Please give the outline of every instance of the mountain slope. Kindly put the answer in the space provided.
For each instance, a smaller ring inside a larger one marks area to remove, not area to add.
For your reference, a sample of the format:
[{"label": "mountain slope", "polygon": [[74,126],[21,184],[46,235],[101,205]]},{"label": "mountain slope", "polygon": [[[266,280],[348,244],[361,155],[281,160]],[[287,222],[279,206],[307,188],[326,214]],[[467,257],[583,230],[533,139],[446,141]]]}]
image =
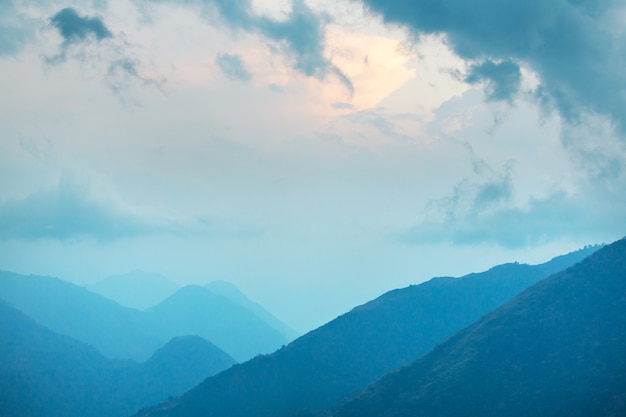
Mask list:
[{"label": "mountain slope", "polygon": [[245,308],[251,311],[268,324],[278,330],[288,341],[292,341],[299,336],[299,334],[270,313],[263,307],[257,303],[251,300],[245,295],[234,285],[225,281],[213,281],[205,285],[205,287],[214,293],[225,297]]},{"label": "mountain slope", "polygon": [[[180,336],[173,339],[153,354],[151,358],[142,364],[142,378],[147,385],[161,382],[168,390],[161,390],[162,397],[165,398],[169,396],[180,395],[206,378],[230,367],[236,363],[232,357],[213,344],[198,336]],[[153,390],[158,392],[157,387]]]},{"label": "mountain slope", "polygon": [[142,271],[133,271],[125,274],[112,276],[108,277],[89,287],[89,290],[111,299],[124,306],[140,310],[144,310],[157,304],[175,292],[179,287],[177,284],[158,274],[144,272]]},{"label": "mountain slope", "polygon": [[244,361],[260,353],[272,352],[287,342],[284,336],[247,309],[222,296],[215,294],[207,289],[200,286],[191,285],[182,288],[162,302],[144,312],[146,318],[151,325],[170,337],[192,334],[196,334],[210,340],[238,360]]},{"label": "mountain slope", "polygon": [[409,366],[390,374],[366,390],[357,398],[344,405],[335,415],[339,417],[429,416],[433,417],[456,416],[560,416],[577,417],[626,415],[626,238],[602,249],[579,264],[533,286],[510,302],[454,336]]},{"label": "mountain slope", "polygon": [[177,336],[198,335],[214,343],[230,355],[241,361],[262,353],[271,352],[288,342],[284,336],[249,310],[234,302],[199,286],[189,286],[179,290],[154,307],[141,311],[122,306],[114,301],[75,285],[56,278],[30,275],[26,276],[9,272],[0,271],[0,298],[51,330],[71,337],[94,347],[109,358],[144,361],[170,339]]},{"label": "mountain slope", "polygon": [[[322,410],[341,398],[363,388],[388,372],[413,361],[450,335],[466,326],[513,297],[523,289],[543,278],[555,266],[550,263],[539,266],[510,264],[494,268],[481,274],[472,274],[461,279],[437,278],[423,284],[389,292],[362,306],[301,337],[277,352],[257,358],[208,379],[179,399],[147,411],[141,415],[160,416],[279,417],[297,413]],[[598,248],[588,248],[558,259],[559,265],[576,263]]]},{"label": "mountain slope", "polygon": [[234,361],[210,343],[192,338],[173,340],[161,349],[145,365],[130,361],[108,360],[94,349],[69,337],[57,334],[38,324],[19,311],[0,302],[0,414],[4,417],[68,417],[72,416],[96,417],[123,416],[136,412],[141,408],[180,393],[194,386],[205,377],[216,373],[232,365]]},{"label": "mountain slope", "polygon": [[169,339],[147,329],[140,311],[124,307],[100,295],[88,291],[84,288],[55,278],[31,275],[27,276],[4,271],[0,271],[0,298],[54,332],[66,335],[95,347],[102,353],[111,358],[145,360],[160,346]]}]

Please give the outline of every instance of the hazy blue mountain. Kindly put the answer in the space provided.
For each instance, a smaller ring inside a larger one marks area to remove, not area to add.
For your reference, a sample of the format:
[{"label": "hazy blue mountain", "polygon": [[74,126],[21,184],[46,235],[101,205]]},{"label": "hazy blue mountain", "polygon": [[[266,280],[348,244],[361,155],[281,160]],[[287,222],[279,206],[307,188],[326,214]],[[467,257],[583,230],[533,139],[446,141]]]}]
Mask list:
[{"label": "hazy blue mountain", "polygon": [[142,310],[154,306],[175,292],[180,286],[161,275],[140,271],[134,271],[127,273],[108,277],[89,287],[88,289],[113,300],[124,306]]},{"label": "hazy blue mountain", "polygon": [[182,288],[156,306],[146,310],[144,314],[151,325],[170,336],[197,334],[211,341],[240,361],[246,360],[260,353],[272,352],[287,342],[286,338],[277,330],[272,327],[249,310],[223,296],[216,294],[201,286],[191,285]]},{"label": "hazy blue mountain", "polygon": [[432,417],[495,416],[597,417],[626,415],[626,238],[600,250],[582,262],[533,286],[508,303],[452,337],[412,364],[388,375],[345,404],[335,413],[335,417],[399,417],[427,416]]},{"label": "hazy blue mountain", "polygon": [[144,364],[128,361],[107,359],[93,348],[72,338],[55,333],[42,326],[19,311],[0,301],[0,414],[4,417],[97,417],[124,416],[136,412],[143,407],[179,394],[195,385],[208,375],[212,375],[232,365],[234,360],[210,343],[197,337],[190,337],[172,340]]},{"label": "hazy blue mountain", "polygon": [[240,289],[233,284],[225,281],[217,280],[219,281],[213,281],[205,285],[205,287],[214,293],[225,297],[256,314],[260,318],[283,334],[288,341],[292,341],[299,336],[299,334],[270,313],[263,307],[257,303],[251,300],[239,290]]},{"label": "hazy blue mountain", "polygon": [[175,336],[199,335],[215,344],[239,361],[246,360],[258,354],[271,352],[288,342],[283,335],[249,310],[234,302],[205,288],[198,286],[184,287],[157,305],[145,311],[141,311],[122,306],[114,301],[81,287],[55,278],[30,275],[26,276],[8,272],[0,272],[0,298],[55,332],[66,335],[97,348],[101,353],[110,358],[144,361],[166,342]]},{"label": "hazy blue mountain", "polygon": [[358,391],[392,370],[410,363],[450,336],[504,303],[532,284],[544,278],[556,269],[572,265],[598,249],[594,247],[576,252],[539,266],[512,264],[503,265],[479,274],[471,274],[462,278],[435,278],[425,283],[389,292],[374,300],[359,307],[298,339],[275,353],[259,357],[210,378],[180,398],[143,412],[142,416],[265,417],[277,417],[319,411],[331,405],[341,398]]},{"label": "hazy blue mountain", "polygon": [[168,395],[180,395],[206,378],[228,368],[236,363],[232,357],[213,344],[199,336],[182,336],[174,338],[156,352],[150,359],[143,363],[143,377],[148,383],[152,381],[167,381]]},{"label": "hazy blue mountain", "polygon": [[169,339],[155,331],[149,330],[140,311],[124,307],[98,294],[90,292],[84,288],[55,278],[31,275],[27,276],[13,273],[0,271],[0,297],[10,305],[20,310],[39,323],[57,333],[73,337],[75,339],[89,344],[110,358],[133,359],[140,361],[147,359],[152,353]]}]

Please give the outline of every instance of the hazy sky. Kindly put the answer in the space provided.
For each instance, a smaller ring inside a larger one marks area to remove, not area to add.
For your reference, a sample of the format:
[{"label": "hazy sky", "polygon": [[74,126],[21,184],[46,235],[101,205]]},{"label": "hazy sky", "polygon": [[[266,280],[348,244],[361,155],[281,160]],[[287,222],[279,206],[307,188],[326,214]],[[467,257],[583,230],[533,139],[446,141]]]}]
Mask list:
[{"label": "hazy sky", "polygon": [[182,284],[229,280],[299,331],[310,329],[387,290],[422,281],[436,275],[460,275],[510,261],[537,263],[591,243],[610,242],[626,235],[626,3],[622,0],[442,0],[437,2],[405,0],[156,0],[96,0],[90,1],[0,0],[0,269],[57,276],[83,285],[135,269],[158,272]]}]

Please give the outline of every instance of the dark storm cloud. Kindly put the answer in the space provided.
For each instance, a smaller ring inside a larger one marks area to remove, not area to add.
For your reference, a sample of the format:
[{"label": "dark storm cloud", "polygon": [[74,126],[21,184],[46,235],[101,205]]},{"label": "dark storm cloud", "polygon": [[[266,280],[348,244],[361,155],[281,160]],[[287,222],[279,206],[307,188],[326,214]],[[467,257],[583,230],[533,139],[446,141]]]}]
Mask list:
[{"label": "dark storm cloud", "polygon": [[567,122],[575,122],[584,113],[590,111],[609,117],[623,134],[626,130],[626,38],[623,33],[624,2],[619,0],[508,0],[448,0],[426,1],[388,0],[362,0],[370,10],[381,15],[385,22],[403,25],[418,34],[445,33],[450,46],[460,57],[471,60],[513,61],[526,64],[540,75],[542,85],[540,92],[546,104],[556,107]]},{"label": "dark storm cloud", "polygon": [[225,53],[216,55],[215,63],[226,77],[232,80],[245,81],[251,80],[252,76],[246,67],[242,58],[238,55]]},{"label": "dark storm cloud", "polygon": [[49,19],[52,24],[59,31],[66,44],[83,41],[91,37],[99,41],[114,36],[106,26],[101,18],[97,17],[80,16],[73,8],[64,8]]},{"label": "dark storm cloud", "polygon": [[509,100],[518,92],[521,80],[521,74],[519,66],[511,60],[507,60],[499,63],[494,62],[490,60],[485,61],[471,66],[467,75],[464,81],[474,84],[482,82],[487,82],[488,86],[487,91],[487,98],[494,101]]}]

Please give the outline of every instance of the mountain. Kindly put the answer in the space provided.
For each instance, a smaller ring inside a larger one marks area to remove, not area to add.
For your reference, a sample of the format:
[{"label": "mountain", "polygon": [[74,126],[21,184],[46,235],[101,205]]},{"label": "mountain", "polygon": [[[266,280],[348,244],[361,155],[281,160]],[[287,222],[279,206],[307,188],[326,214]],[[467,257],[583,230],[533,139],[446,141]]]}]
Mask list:
[{"label": "mountain", "polygon": [[89,287],[89,290],[104,296],[115,301],[124,306],[140,310],[144,310],[157,304],[176,291],[179,286],[162,275],[140,271],[133,271],[125,274],[112,276],[108,277]]},{"label": "mountain", "polygon": [[581,417],[626,416],[626,238],[600,250],[582,262],[533,286],[508,303],[452,337],[412,364],[388,375],[334,413],[336,417],[473,416],[520,416]]},{"label": "mountain", "polygon": [[90,292],[83,288],[56,278],[31,275],[27,276],[0,270],[0,298],[54,332],[66,335],[95,347],[102,353],[111,358],[145,360],[159,347],[169,339],[162,336],[159,332],[150,330],[145,326],[143,317],[140,311],[124,307],[100,295]]},{"label": "mountain", "polygon": [[141,416],[266,417],[278,417],[323,410],[345,396],[355,393],[394,369],[412,362],[451,335],[512,298],[524,289],[547,276],[556,268],[574,264],[599,248],[591,247],[537,266],[514,264],[503,265],[479,274],[471,274],[462,278],[435,278],[425,283],[390,292],[343,315],[323,326],[301,337],[273,354],[261,356],[207,379],[201,384],[180,398],[143,412]]},{"label": "mountain", "polygon": [[260,353],[272,352],[287,342],[286,338],[278,331],[259,318],[254,313],[225,297],[216,294],[206,288],[194,285],[190,285],[182,288],[162,302],[144,312],[148,323],[171,337],[190,334],[196,334],[208,339],[240,361],[246,360]]},{"label": "mountain", "polygon": [[217,280],[219,281],[213,281],[205,285],[205,287],[214,293],[225,297],[245,308],[251,311],[268,324],[278,330],[288,341],[292,341],[299,336],[299,334],[274,316],[259,304],[251,300],[245,295],[234,285],[225,281]]},{"label": "mountain", "polygon": [[234,360],[207,341],[194,337],[173,340],[161,349],[147,363],[107,359],[92,347],[68,337],[57,334],[40,325],[19,311],[0,301],[0,414],[4,417],[101,417],[129,415],[146,406],[179,394],[192,387],[208,375],[212,375],[232,365]]},{"label": "mountain", "polygon": [[81,287],[56,278],[31,275],[27,276],[0,271],[0,298],[51,330],[71,337],[94,347],[109,358],[145,361],[157,349],[173,337],[189,335],[199,335],[215,344],[238,360],[246,360],[258,354],[271,352],[287,343],[287,339],[277,330],[239,304],[199,286],[190,286],[182,288],[152,308],[142,311],[122,306],[114,301]]},{"label": "mountain", "polygon": [[199,336],[182,336],[172,338],[169,342],[154,353],[151,358],[142,364],[142,378],[146,387],[156,383],[164,384],[159,392],[156,385],[153,390],[161,393],[162,398],[180,395],[201,382],[206,378],[230,367],[236,363],[232,357],[207,340]]}]

